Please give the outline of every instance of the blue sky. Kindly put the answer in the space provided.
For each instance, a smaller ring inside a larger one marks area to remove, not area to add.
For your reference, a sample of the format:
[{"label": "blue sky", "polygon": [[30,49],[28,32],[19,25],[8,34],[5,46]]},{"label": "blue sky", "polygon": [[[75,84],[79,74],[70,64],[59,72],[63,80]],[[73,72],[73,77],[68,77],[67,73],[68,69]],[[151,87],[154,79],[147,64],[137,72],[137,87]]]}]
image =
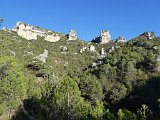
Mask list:
[{"label": "blue sky", "polygon": [[117,38],[117,37],[121,35],[125,36],[128,40],[146,31],[154,31],[157,36],[160,36],[160,0],[0,0],[0,17],[4,18],[5,21],[2,26],[7,26],[5,27],[11,28],[15,25],[17,21],[22,21],[26,23],[42,27],[43,28],[49,29],[67,34],[71,28],[75,29],[79,38],[89,41],[98,36],[99,36],[101,30],[109,30],[113,40]]}]

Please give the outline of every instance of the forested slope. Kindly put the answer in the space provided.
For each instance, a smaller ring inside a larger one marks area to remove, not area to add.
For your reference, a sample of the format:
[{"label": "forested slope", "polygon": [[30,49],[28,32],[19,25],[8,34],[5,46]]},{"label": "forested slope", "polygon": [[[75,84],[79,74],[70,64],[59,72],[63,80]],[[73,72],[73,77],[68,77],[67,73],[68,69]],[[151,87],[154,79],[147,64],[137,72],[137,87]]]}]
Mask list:
[{"label": "forested slope", "polygon": [[[14,120],[66,120],[64,119],[73,120],[123,120],[159,120],[160,118],[160,69],[160,38],[156,37],[153,39],[149,40],[141,36],[132,39],[125,43],[121,43],[113,41],[106,44],[99,44],[87,42],[80,40],[73,40],[71,41],[67,40],[67,36],[63,36],[58,42],[51,43],[44,40],[44,38],[39,36],[37,40],[27,40],[17,35],[17,33],[12,31],[7,31],[1,30],[0,33],[0,119],[5,120],[11,119]],[[92,46],[96,47],[94,51],[89,48]],[[47,57],[43,55],[44,51],[47,51]],[[45,60],[43,63],[42,59]]]}]

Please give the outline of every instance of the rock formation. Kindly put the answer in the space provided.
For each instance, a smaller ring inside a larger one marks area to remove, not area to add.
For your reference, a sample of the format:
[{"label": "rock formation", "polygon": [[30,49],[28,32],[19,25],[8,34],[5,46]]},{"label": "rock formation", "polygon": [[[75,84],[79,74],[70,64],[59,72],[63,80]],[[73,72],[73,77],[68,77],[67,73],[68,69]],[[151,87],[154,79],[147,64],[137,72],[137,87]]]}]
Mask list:
[{"label": "rock formation", "polygon": [[95,46],[91,45],[89,48],[89,49],[91,52],[95,52]]},{"label": "rock formation", "polygon": [[48,49],[47,51],[45,48],[44,53],[41,54],[33,58],[33,59],[37,59],[44,63],[44,61],[45,63],[48,56]]},{"label": "rock formation", "polygon": [[102,30],[101,32],[100,39],[100,43],[103,44],[108,43],[111,39],[111,38],[110,34],[108,30]]},{"label": "rock formation", "polygon": [[36,40],[37,38],[37,36],[45,37],[44,39],[47,41],[52,42],[56,42],[60,40],[60,34],[54,33],[54,32],[39,28],[34,26],[28,25],[22,22],[17,22],[15,27],[12,29],[13,31],[17,32],[18,35],[28,40]]},{"label": "rock formation", "polygon": [[72,29],[69,31],[68,40],[76,40],[77,39],[77,35],[76,31],[75,31]]},{"label": "rock formation", "polygon": [[69,49],[65,46],[62,46],[62,51],[64,52],[68,50]]},{"label": "rock formation", "polygon": [[56,42],[60,40],[61,38],[59,34],[53,33],[50,35],[46,35],[44,39],[45,40],[51,42]]},{"label": "rock formation", "polygon": [[111,52],[115,50],[115,47],[113,45],[109,50],[108,52]]},{"label": "rock formation", "polygon": [[83,47],[80,49],[80,53],[84,52],[89,50],[89,47]]},{"label": "rock formation", "polygon": [[154,32],[145,32],[139,36],[142,37],[145,39],[146,39],[150,40],[155,38]]},{"label": "rock formation", "polygon": [[117,42],[124,42],[122,43],[126,42],[126,38],[124,36],[120,36],[117,38]]},{"label": "rock formation", "polygon": [[104,49],[103,47],[101,50],[101,55],[104,55],[105,54]]},{"label": "rock formation", "polygon": [[100,34],[100,37],[97,37],[91,41],[93,42],[103,44],[104,44],[108,43],[111,39],[111,38],[110,34],[108,30],[102,30]]}]

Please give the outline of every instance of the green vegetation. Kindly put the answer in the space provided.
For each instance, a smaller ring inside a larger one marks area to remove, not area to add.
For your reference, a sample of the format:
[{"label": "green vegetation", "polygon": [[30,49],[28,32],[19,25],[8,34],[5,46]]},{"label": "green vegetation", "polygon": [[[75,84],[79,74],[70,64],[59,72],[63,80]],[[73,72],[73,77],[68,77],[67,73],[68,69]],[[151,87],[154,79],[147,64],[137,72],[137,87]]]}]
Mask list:
[{"label": "green vegetation", "polygon": [[[80,40],[68,41],[66,36],[63,35],[60,41],[53,43],[45,41],[43,37],[38,37],[38,40],[27,40],[19,36],[14,32],[0,30],[0,111],[0,119],[5,120],[67,120],[144,120],[159,120],[160,118],[160,70],[160,38],[156,38],[149,40],[145,39],[142,37],[137,37],[125,43],[120,43],[112,42],[102,45],[101,44],[89,43]],[[48,51],[48,57],[46,62],[44,63],[37,59],[32,59],[43,53],[46,48]],[[88,50],[81,52],[79,51],[84,47],[90,48],[90,45],[94,45],[96,49],[96,52],[92,52]],[[103,47],[105,51],[105,57],[100,57],[100,52]],[[114,50],[109,50],[114,47]]]}]

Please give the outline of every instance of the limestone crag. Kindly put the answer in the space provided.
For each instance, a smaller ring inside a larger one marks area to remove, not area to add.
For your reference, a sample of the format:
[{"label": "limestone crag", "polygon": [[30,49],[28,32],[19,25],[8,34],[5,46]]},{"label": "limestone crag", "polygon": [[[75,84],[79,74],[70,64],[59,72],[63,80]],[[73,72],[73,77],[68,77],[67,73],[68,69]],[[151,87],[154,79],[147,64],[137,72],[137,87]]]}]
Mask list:
[{"label": "limestone crag", "polygon": [[53,33],[50,35],[46,35],[44,39],[45,40],[51,42],[56,42],[60,40],[61,38],[59,34]]},{"label": "limestone crag", "polygon": [[124,42],[122,43],[126,42],[126,38],[124,36],[120,36],[117,38],[117,42]]},{"label": "limestone crag", "polygon": [[101,44],[105,44],[111,41],[111,36],[108,30],[103,30],[100,32],[100,36],[98,37],[97,37],[90,42],[93,42]]},{"label": "limestone crag", "polygon": [[139,36],[143,38],[149,40],[156,38],[155,37],[154,32],[145,32]]},{"label": "limestone crag", "polygon": [[47,30],[39,28],[34,26],[28,25],[22,22],[17,22],[16,25],[12,30],[16,32],[17,32],[18,35],[28,40],[36,40],[37,38],[37,36],[45,37],[45,40],[51,42],[55,42],[59,41],[61,37],[60,38],[60,34],[52,32],[52,31]]},{"label": "limestone crag", "polygon": [[72,29],[69,31],[68,40],[76,40],[77,39],[77,35],[76,31],[75,31]]},{"label": "limestone crag", "polygon": [[100,36],[100,43],[103,44],[107,43],[111,40],[111,36],[108,30],[102,30]]}]

